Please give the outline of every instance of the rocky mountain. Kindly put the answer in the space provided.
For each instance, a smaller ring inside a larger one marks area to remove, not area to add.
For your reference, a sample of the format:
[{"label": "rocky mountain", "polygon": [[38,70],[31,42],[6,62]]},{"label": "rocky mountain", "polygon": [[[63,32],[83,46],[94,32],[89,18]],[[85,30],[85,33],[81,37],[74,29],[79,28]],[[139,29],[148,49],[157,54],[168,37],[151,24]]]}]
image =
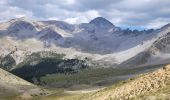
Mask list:
[{"label": "rocky mountain", "polygon": [[[158,30],[159,31],[161,31],[160,33],[156,40],[153,43],[150,47],[145,50],[141,52],[135,56],[122,63],[120,66],[133,66],[133,67],[138,65],[142,66],[149,65],[166,64],[167,63],[168,65],[170,58],[170,51],[169,53],[170,49],[169,47],[170,45],[170,29],[169,25],[167,25]],[[161,30],[163,30],[162,32]]]},{"label": "rocky mountain", "polygon": [[59,28],[68,32],[73,32],[75,29],[75,25],[72,25],[62,21],[49,20],[51,21],[43,21],[41,22],[47,25],[52,25]]},{"label": "rocky mountain", "polygon": [[[66,54],[65,59],[74,59],[74,58],[78,59],[85,60],[86,58],[92,62],[93,66],[112,67],[120,64],[125,65],[130,65],[130,63],[134,61],[130,59],[135,59],[136,61],[136,56],[139,55],[141,56],[137,59],[142,65],[144,63],[140,59],[144,60],[142,56],[147,56],[148,52],[154,47],[155,42],[164,37],[165,34],[169,32],[169,25],[164,26],[160,29],[155,30],[151,29],[142,31],[126,29],[122,29],[116,26],[110,22],[106,19],[101,17],[97,17],[88,23],[74,24],[69,24],[65,22],[61,21],[56,21],[52,20],[48,21],[37,21],[31,20],[24,18],[13,19],[7,22],[0,23],[0,44],[2,45],[0,48],[1,61],[1,65],[4,65],[4,58],[7,57],[14,60],[13,63],[9,62],[5,65],[12,65],[12,67],[16,67],[16,65],[22,62],[27,55],[30,55],[35,52],[44,51],[50,51],[55,52],[61,54]],[[165,44],[159,44],[163,49]],[[18,49],[15,52],[11,53],[14,49]],[[167,45],[166,54],[167,55],[168,47]],[[154,57],[155,61],[158,60]],[[169,60],[169,57],[165,58]],[[164,39],[160,41],[165,41]]]},{"label": "rocky mountain", "polygon": [[102,17],[98,17],[96,18],[91,21],[90,20],[90,24],[92,24],[96,27],[97,27],[108,30],[111,29],[113,29],[115,26],[110,22],[104,18]]}]

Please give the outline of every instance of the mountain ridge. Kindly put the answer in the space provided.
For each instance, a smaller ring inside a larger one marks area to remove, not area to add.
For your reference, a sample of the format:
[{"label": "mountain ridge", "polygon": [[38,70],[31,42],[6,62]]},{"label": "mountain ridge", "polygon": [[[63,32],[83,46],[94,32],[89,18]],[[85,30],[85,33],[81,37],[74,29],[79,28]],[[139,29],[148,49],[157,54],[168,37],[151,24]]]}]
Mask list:
[{"label": "mountain ridge", "polygon": [[[147,30],[141,31],[135,30],[133,31],[128,29],[123,31],[121,28],[115,26],[110,22],[104,18],[99,17],[92,20],[91,22],[82,24],[75,25],[60,21],[35,21],[29,20],[25,18],[14,19],[5,23],[5,22],[0,24],[0,25],[4,27],[0,27],[0,36],[1,36],[0,40],[2,45],[1,50],[2,51],[0,55],[7,55],[7,52],[10,52],[10,48],[17,48],[17,51],[13,55],[17,62],[21,62],[27,52],[32,53],[30,52],[45,51],[43,50],[53,51],[66,54],[66,58],[74,58],[83,59],[87,57],[93,61],[91,62],[98,62],[103,61],[101,62],[108,65],[106,66],[113,66],[121,63],[135,56],[141,52],[149,48],[158,38],[163,36],[167,32],[169,32],[169,24],[168,24],[161,28],[156,30]],[[94,25],[91,23],[96,23],[98,22],[102,24],[104,22],[104,26],[109,26],[109,28],[100,28],[100,25]],[[17,27],[11,27],[15,25]],[[8,44],[5,43],[8,42]]]}]

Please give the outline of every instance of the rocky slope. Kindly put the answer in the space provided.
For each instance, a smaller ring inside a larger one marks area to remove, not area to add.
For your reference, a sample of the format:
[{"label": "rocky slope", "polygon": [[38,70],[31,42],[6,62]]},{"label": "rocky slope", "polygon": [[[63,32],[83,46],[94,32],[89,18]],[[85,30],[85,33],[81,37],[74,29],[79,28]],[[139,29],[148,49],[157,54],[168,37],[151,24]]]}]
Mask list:
[{"label": "rocky slope", "polygon": [[169,63],[170,57],[170,47],[169,49],[170,45],[170,27],[167,25],[163,27],[158,31],[163,30],[165,31],[161,32],[159,33],[161,33],[153,43],[150,47],[134,56],[134,57],[131,58],[126,61],[122,62],[120,66],[128,67],[143,66],[151,65],[164,64]]},{"label": "rocky slope", "polygon": [[85,99],[83,100],[127,100],[131,99],[130,100],[134,99],[135,100],[139,99],[143,100],[144,99],[151,100],[155,100],[159,99],[164,100],[169,98],[170,96],[168,93],[170,92],[169,86],[170,84],[170,65],[168,65],[164,67],[153,72],[141,75],[133,79],[129,79],[128,81],[124,81],[102,90],[95,93],[85,95],[80,98],[81,100]]}]

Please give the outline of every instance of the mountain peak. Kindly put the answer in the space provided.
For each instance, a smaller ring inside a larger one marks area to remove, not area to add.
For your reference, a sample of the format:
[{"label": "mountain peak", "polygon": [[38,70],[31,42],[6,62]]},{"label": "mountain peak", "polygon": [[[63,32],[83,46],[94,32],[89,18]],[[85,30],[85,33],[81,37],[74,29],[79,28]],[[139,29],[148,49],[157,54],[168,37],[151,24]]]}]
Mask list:
[{"label": "mountain peak", "polygon": [[98,17],[90,21],[90,24],[92,24],[101,28],[111,28],[115,27],[111,22],[106,19],[102,17]]}]

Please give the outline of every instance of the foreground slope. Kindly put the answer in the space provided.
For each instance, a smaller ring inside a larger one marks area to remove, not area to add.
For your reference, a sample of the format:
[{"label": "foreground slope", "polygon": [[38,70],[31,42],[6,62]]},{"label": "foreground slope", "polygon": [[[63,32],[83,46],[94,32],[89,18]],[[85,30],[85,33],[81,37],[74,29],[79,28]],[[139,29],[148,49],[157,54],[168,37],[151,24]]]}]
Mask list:
[{"label": "foreground slope", "polygon": [[25,81],[21,79],[20,78],[13,75],[7,72],[2,69],[0,69],[0,98],[3,97],[8,96],[12,96],[17,94],[21,91],[21,87],[24,86],[32,86],[32,84]]},{"label": "foreground slope", "polygon": [[31,87],[32,84],[14,75],[2,69],[0,69],[0,78],[1,82],[3,82],[9,84],[15,84],[26,85],[30,85]]},{"label": "foreground slope", "polygon": [[169,92],[170,92],[169,86],[170,84],[170,65],[167,66],[162,68],[158,70],[147,74],[141,75],[140,76],[135,78],[136,79],[130,79],[127,81],[122,82],[105,89],[92,94],[88,94],[79,98],[82,100],[82,99],[87,100],[116,100],[133,99],[150,99],[148,100],[152,99],[156,99],[154,100],[160,99],[164,100],[170,98]]},{"label": "foreground slope", "polygon": [[44,94],[44,96],[46,92],[45,91],[43,92],[43,89],[40,88],[20,78],[2,69],[0,69],[0,100],[5,100],[9,99],[10,100],[14,100],[14,98],[24,99],[27,98],[32,98],[33,95],[37,95],[37,97],[39,93],[45,93]]}]

